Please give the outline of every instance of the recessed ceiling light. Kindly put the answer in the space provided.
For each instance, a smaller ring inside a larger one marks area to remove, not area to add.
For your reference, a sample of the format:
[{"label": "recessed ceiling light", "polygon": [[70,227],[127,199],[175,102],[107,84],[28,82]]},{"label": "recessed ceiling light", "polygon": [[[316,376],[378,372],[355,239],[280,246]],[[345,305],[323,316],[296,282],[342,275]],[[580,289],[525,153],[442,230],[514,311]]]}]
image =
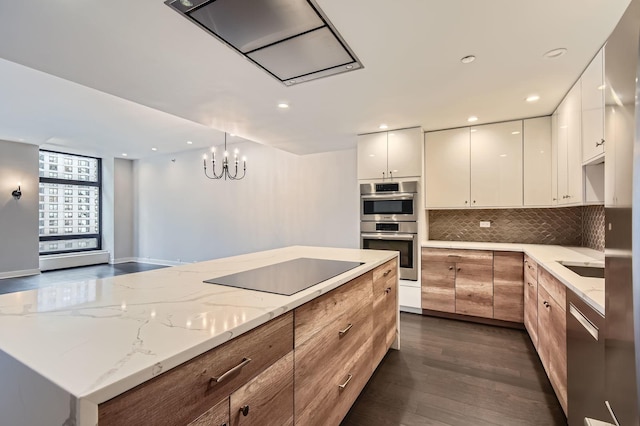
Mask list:
[{"label": "recessed ceiling light", "polygon": [[547,58],[555,58],[559,57],[563,55],[567,52],[567,48],[557,48],[549,51],[545,52],[543,56]]},{"label": "recessed ceiling light", "polygon": [[126,153],[122,153],[123,158],[124,157],[127,157],[128,154]]},{"label": "recessed ceiling light", "polygon": [[151,150],[153,151],[157,151],[157,148],[156,147],[152,147]]},{"label": "recessed ceiling light", "polygon": [[463,64],[467,64],[472,62],[475,61],[476,57],[473,55],[469,55],[460,59],[460,60]]},{"label": "recessed ceiling light", "polygon": [[352,69],[353,67],[353,65],[347,65],[345,68],[348,70]]},{"label": "recessed ceiling light", "polygon": [[193,5],[193,3],[189,0],[180,0],[180,2],[183,6],[188,7],[192,7]]},{"label": "recessed ceiling light", "polygon": [[383,129],[383,130],[388,128],[388,125],[386,124],[381,124],[379,127],[379,129]]},{"label": "recessed ceiling light", "polygon": [[522,133],[519,131],[513,131],[512,134],[515,135]]},{"label": "recessed ceiling light", "polygon": [[476,116],[471,116],[466,120],[469,122],[474,122],[478,120],[478,117]]},{"label": "recessed ceiling light", "polygon": [[279,103],[278,106],[278,108],[284,109],[289,108],[289,105],[286,103]]},{"label": "recessed ceiling light", "polygon": [[528,102],[535,102],[539,100],[540,98],[540,96],[538,95],[531,95],[526,98],[527,103]]},{"label": "recessed ceiling light", "polygon": [[193,143],[194,142],[190,141],[185,142],[190,145],[193,144]]}]

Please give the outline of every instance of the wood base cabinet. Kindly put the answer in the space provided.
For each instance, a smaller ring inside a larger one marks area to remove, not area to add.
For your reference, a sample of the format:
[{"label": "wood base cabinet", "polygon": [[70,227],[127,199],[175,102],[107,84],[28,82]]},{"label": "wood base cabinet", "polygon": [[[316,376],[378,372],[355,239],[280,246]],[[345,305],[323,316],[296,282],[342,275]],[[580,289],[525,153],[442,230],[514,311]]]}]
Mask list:
[{"label": "wood base cabinet", "polygon": [[231,426],[335,425],[339,425],[391,345],[398,340],[398,262],[394,259],[305,304],[231,340],[98,406],[99,426],[144,425]]},{"label": "wood base cabinet", "polygon": [[524,261],[524,277],[525,281],[524,304],[524,323],[525,327],[528,332],[534,346],[536,349],[538,346],[538,286],[537,271],[538,267],[536,262],[525,254]]},{"label": "wood base cabinet", "polygon": [[566,287],[542,267],[538,269],[538,353],[555,392],[566,415],[568,404],[567,393],[567,354],[566,331]]},{"label": "wood base cabinet", "polygon": [[524,314],[523,277],[523,254],[518,252],[497,252],[478,250],[467,250],[428,248],[422,248],[422,309],[522,323]]}]

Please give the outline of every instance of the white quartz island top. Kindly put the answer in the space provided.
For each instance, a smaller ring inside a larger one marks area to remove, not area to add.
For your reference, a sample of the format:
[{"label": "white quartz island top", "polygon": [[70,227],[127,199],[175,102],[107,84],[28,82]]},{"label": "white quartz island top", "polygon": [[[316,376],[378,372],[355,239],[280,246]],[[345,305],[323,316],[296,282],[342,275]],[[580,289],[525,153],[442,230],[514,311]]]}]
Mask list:
[{"label": "white quartz island top", "polygon": [[[95,425],[97,421],[97,405],[274,318],[303,304],[396,257],[397,252],[296,246],[139,273],[61,285],[23,292],[0,295],[0,378],[0,426],[9,425],[62,424]],[[293,295],[287,296],[204,283],[209,279],[302,257],[362,262],[360,266]],[[40,423],[33,411],[46,411],[44,421]],[[57,400],[65,406],[56,408],[51,405]],[[46,397],[42,394],[49,386],[51,395]]]},{"label": "white quartz island top", "polygon": [[451,241],[439,241],[429,240],[422,243],[422,247],[503,251],[513,251],[524,252],[542,266],[597,311],[604,315],[605,311],[605,279],[598,278],[583,277],[566,268],[558,262],[560,261],[578,265],[604,266],[604,253],[590,248],[512,243],[473,242]]}]

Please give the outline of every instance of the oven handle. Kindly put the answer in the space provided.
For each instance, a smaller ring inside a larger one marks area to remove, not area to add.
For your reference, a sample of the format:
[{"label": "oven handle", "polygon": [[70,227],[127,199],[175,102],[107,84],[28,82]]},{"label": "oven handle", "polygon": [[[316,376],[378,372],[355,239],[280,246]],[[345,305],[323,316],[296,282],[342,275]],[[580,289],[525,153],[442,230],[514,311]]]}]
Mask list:
[{"label": "oven handle", "polygon": [[401,240],[410,241],[416,238],[416,234],[361,234],[362,238],[372,239],[385,240]]},{"label": "oven handle", "polygon": [[412,200],[415,198],[414,194],[408,193],[398,193],[400,194],[388,195],[390,194],[378,195],[361,195],[361,200]]}]

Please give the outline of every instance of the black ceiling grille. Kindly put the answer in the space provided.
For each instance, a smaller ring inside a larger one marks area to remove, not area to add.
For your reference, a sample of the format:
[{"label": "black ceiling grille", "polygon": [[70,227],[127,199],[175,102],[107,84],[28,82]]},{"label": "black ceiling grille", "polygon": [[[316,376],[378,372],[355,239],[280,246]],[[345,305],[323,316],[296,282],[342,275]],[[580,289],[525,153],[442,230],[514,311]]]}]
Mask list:
[{"label": "black ceiling grille", "polygon": [[309,0],[166,0],[166,4],[244,56],[283,83],[288,86],[362,68],[364,67],[315,3]]}]

